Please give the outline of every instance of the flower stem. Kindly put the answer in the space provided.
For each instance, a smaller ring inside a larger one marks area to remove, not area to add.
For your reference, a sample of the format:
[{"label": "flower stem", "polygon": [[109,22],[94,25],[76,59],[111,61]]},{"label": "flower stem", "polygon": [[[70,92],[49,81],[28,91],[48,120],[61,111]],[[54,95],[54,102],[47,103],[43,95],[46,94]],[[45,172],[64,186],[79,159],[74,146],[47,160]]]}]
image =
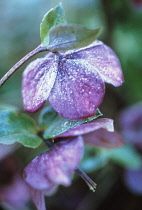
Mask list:
[{"label": "flower stem", "polygon": [[38,135],[49,148],[51,148],[55,145],[54,144],[51,140],[50,142],[51,138],[50,140],[48,138],[48,140],[43,137],[43,132],[39,132]]},{"label": "flower stem", "polygon": [[13,74],[27,61],[32,57],[37,54],[44,51],[50,51],[46,48],[48,47],[42,47],[40,44],[39,46],[25,56],[19,61],[5,74],[0,81],[0,87],[2,87],[2,86],[12,75]]},{"label": "flower stem", "polygon": [[78,175],[80,175],[80,176],[86,183],[89,187],[90,189],[90,191],[91,189],[94,193],[97,185],[84,171],[83,172],[80,168],[76,168],[75,170]]}]

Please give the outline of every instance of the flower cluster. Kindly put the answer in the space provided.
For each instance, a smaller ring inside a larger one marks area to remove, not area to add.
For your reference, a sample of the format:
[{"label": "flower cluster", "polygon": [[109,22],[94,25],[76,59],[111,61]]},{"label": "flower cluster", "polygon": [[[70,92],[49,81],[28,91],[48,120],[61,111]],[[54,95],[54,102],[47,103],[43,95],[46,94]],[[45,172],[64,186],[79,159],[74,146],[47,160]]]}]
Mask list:
[{"label": "flower cluster", "polygon": [[22,92],[23,98],[24,107],[26,111],[30,112],[34,112],[40,109],[43,105],[48,98],[51,105],[59,114],[65,118],[73,120],[77,120],[86,118],[93,115],[101,103],[104,97],[105,89],[104,82],[110,83],[115,86],[121,85],[123,81],[123,77],[121,67],[118,59],[113,50],[100,41],[94,41],[93,43],[83,48],[75,50],[69,50],[65,52],[61,52],[49,53],[45,58],[39,58],[28,65],[23,74]]}]

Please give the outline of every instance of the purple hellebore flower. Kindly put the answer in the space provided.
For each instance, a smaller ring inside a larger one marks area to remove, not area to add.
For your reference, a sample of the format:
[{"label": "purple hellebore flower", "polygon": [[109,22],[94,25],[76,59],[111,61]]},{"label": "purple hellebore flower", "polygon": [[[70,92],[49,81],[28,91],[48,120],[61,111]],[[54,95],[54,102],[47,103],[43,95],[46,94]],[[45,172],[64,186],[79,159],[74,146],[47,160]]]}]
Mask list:
[{"label": "purple hellebore flower", "polygon": [[53,148],[46,152],[38,156],[25,168],[24,173],[25,182],[26,181],[30,187],[32,198],[35,204],[39,210],[45,210],[44,194],[49,195],[55,192],[59,183],[65,186],[69,186],[71,183],[71,178],[73,173],[77,167],[83,155],[84,145],[84,141],[89,144],[102,147],[109,148],[113,148],[121,146],[123,142],[120,136],[113,128],[113,120],[103,118],[105,119],[98,119],[93,122],[80,125],[70,129],[54,138],[55,144]]},{"label": "purple hellebore flower", "polygon": [[134,145],[139,147],[142,148],[142,102],[140,102],[126,109],[120,114],[120,118],[119,122],[120,124],[121,132],[126,142],[133,143]]},{"label": "purple hellebore flower", "polygon": [[124,177],[125,183],[127,186],[133,193],[138,194],[142,194],[142,167],[139,169],[128,169],[124,171]]},{"label": "purple hellebore flower", "polygon": [[27,182],[30,187],[31,196],[38,210],[45,210],[46,208],[45,209],[44,194],[49,195],[53,194],[56,190],[58,185],[61,184],[65,186],[69,186],[71,183],[71,178],[74,171],[77,166],[82,158],[84,145],[83,141],[81,137],[76,137],[74,138],[69,138],[65,141],[62,141],[58,143],[52,148],[48,151],[42,154],[41,154],[34,159],[29,164],[25,169],[23,174],[26,182]]},{"label": "purple hellebore flower", "polygon": [[83,48],[73,50],[69,50],[65,52],[55,53],[49,53],[45,58],[39,58],[28,65],[23,74],[22,91],[24,109],[29,112],[34,112],[40,109],[48,98],[51,105],[62,117],[73,120],[77,120],[86,118],[93,115],[101,103],[104,97],[105,89],[104,82],[110,83],[115,86],[120,86],[123,81],[123,77],[121,67],[118,59],[113,50],[104,44],[100,41],[94,41],[93,43]]},{"label": "purple hellebore flower", "polygon": [[60,137],[67,137],[65,138],[72,136],[72,137],[79,136],[81,135],[83,138],[86,144],[99,147],[111,149],[111,148],[115,148],[119,147],[123,145],[123,141],[121,137],[118,133],[117,131],[114,131],[113,120],[111,119],[106,118],[102,118],[93,121],[89,123],[78,125],[76,127],[72,128],[65,132],[57,136],[55,139]]},{"label": "purple hellebore flower", "polygon": [[27,203],[30,199],[29,191],[27,186],[22,178],[18,172],[18,170],[17,161],[12,157],[14,156],[7,156],[7,157],[1,160],[0,163],[0,203],[1,201],[4,205],[8,205],[10,210],[12,206],[15,209],[23,209],[23,207],[25,207]]},{"label": "purple hellebore flower", "polygon": [[[121,112],[119,121],[122,135],[125,141],[132,144],[142,155],[142,102],[138,102],[140,103],[135,104]],[[142,166],[141,168],[135,169],[126,169],[124,172],[124,179],[126,184],[131,191],[137,194],[142,194]]]}]

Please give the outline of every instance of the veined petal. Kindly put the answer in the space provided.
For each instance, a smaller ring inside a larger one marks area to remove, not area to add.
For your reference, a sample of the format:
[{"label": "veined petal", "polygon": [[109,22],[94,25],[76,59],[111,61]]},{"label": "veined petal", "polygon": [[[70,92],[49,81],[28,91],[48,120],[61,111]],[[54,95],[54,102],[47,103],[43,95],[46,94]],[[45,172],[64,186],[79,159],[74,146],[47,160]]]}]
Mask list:
[{"label": "veined petal", "polygon": [[119,60],[113,50],[102,42],[97,40],[98,41],[95,41],[91,44],[85,47],[78,50],[72,50],[67,52],[66,54],[66,58],[71,59],[79,59],[86,64],[87,67],[89,63],[91,66],[92,64],[93,69],[99,72],[99,73],[104,81],[105,82],[109,83],[115,86],[120,86],[124,80],[123,77],[121,66]]},{"label": "veined petal", "polygon": [[57,136],[57,138],[60,137],[65,137],[74,136],[83,135],[88,133],[93,132],[101,128],[104,128],[109,131],[112,132],[114,131],[113,120],[111,119],[106,118],[103,118],[95,120],[90,123],[80,124],[82,125],[77,125],[76,127],[72,128],[61,134]]},{"label": "veined petal", "polygon": [[65,118],[73,120],[77,120],[86,118],[92,116],[101,103],[102,102],[105,90],[104,84],[100,76],[96,71],[92,72],[92,66],[88,65],[87,67],[76,60],[67,59],[67,60],[62,59],[59,65],[58,73],[54,87],[53,87],[49,97],[49,101],[52,106],[59,114]]},{"label": "veined petal", "polygon": [[50,194],[52,190],[52,187],[54,191],[56,185],[57,185],[61,184],[65,186],[69,186],[71,182],[72,175],[75,169],[78,165],[81,159],[83,154],[84,144],[83,140],[80,136],[75,138],[68,138],[67,140],[57,143],[53,148],[46,152],[38,156],[30,162],[26,168],[25,168],[23,176],[24,176],[25,180],[31,187],[35,189],[45,191],[47,195],[49,190]]},{"label": "veined petal", "polygon": [[30,112],[34,112],[40,109],[43,105],[47,99],[54,84],[56,78],[57,72],[57,67],[56,56],[51,55],[51,58],[50,56],[43,58],[37,59],[28,65],[23,74],[22,89],[22,93],[24,108],[25,110]]},{"label": "veined petal", "polygon": [[100,129],[95,131],[84,135],[83,136],[85,143],[87,143],[87,144],[96,146],[110,149],[112,148],[116,148],[122,146],[124,143],[121,137],[117,131],[111,132],[110,132],[103,128]]}]

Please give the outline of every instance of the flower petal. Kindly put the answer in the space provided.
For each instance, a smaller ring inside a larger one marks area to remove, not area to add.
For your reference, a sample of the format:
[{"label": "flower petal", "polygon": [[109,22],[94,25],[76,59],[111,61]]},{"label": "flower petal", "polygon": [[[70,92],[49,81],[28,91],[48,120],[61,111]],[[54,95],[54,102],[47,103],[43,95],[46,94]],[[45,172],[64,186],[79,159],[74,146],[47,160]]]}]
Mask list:
[{"label": "flower petal", "polygon": [[119,132],[113,131],[115,132],[110,132],[105,129],[101,128],[101,129],[95,131],[88,134],[86,134],[83,136],[85,141],[85,143],[96,146],[110,149],[112,148],[116,148],[122,146],[124,143],[121,137],[118,133]]},{"label": "flower petal", "polygon": [[125,170],[124,177],[125,182],[129,189],[133,192],[137,194],[142,194],[142,168],[141,168],[137,170],[135,170],[129,169]]},{"label": "flower petal", "polygon": [[23,174],[26,182],[33,188],[39,190],[43,190],[47,193],[52,191],[52,186],[55,190],[55,186],[61,184],[65,186],[69,186],[71,182],[71,178],[74,171],[77,166],[82,158],[84,145],[83,140],[80,136],[75,138],[71,138],[67,140],[60,142],[53,147],[52,149],[36,157],[25,169]]},{"label": "flower petal", "polygon": [[139,102],[129,107],[121,112],[119,120],[120,128],[121,128],[121,132],[127,142],[131,142],[131,143],[135,144],[136,147],[142,147],[142,102]]},{"label": "flower petal", "polygon": [[97,130],[101,128],[104,128],[111,132],[115,131],[114,130],[113,121],[114,120],[106,118],[103,118],[95,120],[90,123],[80,124],[82,125],[77,125],[76,127],[72,128],[61,134],[57,136],[57,138],[60,137],[65,137],[74,136],[83,135]]},{"label": "flower petal", "polygon": [[33,201],[35,205],[38,210],[46,210],[45,201],[44,196],[44,192],[37,190],[36,190],[32,188],[30,188],[30,193]]},{"label": "flower petal", "polygon": [[105,90],[104,84],[98,73],[94,71],[92,74],[92,65],[87,67],[80,63],[75,60],[74,61],[69,59],[67,60],[62,59],[59,66],[58,73],[54,87],[53,87],[49,97],[49,101],[52,106],[59,114],[65,118],[73,120],[77,120],[86,118],[92,116],[101,103],[103,99],[104,93],[104,88]]},{"label": "flower petal", "polygon": [[47,99],[54,84],[56,78],[57,72],[57,64],[56,57],[52,55],[48,54],[50,55],[43,58],[37,59],[28,65],[23,74],[22,89],[22,93],[24,108],[25,110],[30,112],[34,112],[40,109],[43,105]]},{"label": "flower petal", "polygon": [[[14,208],[11,209],[23,209],[23,207],[25,207],[30,199],[29,191],[27,186],[25,182],[23,180],[21,176],[18,175],[20,174],[15,174],[15,176],[11,183],[6,182],[5,186],[1,186],[0,191],[0,201],[6,203]],[[10,173],[6,174],[5,175],[6,179],[9,175],[10,177]]]},{"label": "flower petal", "polygon": [[120,86],[124,80],[120,63],[116,55],[113,50],[102,42],[97,40],[98,41],[93,42],[92,44],[80,49],[81,50],[72,50],[67,52],[66,54],[66,58],[71,59],[79,59],[83,60],[80,62],[85,62],[86,66],[88,66],[88,64],[92,65],[93,69],[97,71],[101,76],[104,81],[105,82],[109,83],[115,86]]}]

